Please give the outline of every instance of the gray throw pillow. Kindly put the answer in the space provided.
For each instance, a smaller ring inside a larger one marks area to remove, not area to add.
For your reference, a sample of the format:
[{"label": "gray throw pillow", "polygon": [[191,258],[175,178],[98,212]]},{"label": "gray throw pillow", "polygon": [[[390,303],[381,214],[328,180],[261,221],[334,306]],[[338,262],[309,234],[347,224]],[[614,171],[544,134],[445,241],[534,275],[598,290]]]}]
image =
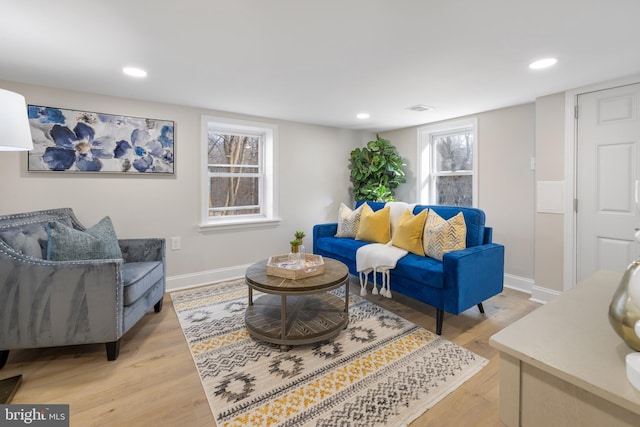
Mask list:
[{"label": "gray throw pillow", "polygon": [[56,261],[75,260],[98,259],[118,259],[122,258],[122,253],[118,244],[117,237],[110,218],[106,216],[95,225],[83,231],[77,230],[62,223],[57,221],[49,223],[47,229],[48,238],[47,251],[47,259]]}]

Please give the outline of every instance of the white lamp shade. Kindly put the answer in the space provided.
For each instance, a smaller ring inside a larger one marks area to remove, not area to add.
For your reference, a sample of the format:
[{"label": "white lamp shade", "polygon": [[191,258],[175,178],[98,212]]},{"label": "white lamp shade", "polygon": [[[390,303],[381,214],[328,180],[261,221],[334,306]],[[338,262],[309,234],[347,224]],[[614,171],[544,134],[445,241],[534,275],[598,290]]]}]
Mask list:
[{"label": "white lamp shade", "polygon": [[34,149],[31,135],[25,98],[21,95],[4,89],[0,89],[0,151],[22,151]]}]

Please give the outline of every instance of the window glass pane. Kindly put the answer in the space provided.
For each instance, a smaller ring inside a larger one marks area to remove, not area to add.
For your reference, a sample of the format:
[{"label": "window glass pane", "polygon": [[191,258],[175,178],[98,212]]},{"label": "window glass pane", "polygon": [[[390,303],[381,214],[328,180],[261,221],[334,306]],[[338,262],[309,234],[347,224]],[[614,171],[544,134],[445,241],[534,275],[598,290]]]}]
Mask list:
[{"label": "window glass pane", "polygon": [[[209,208],[218,208],[241,207],[259,205],[259,197],[260,179],[256,177],[212,177],[210,180],[210,187]],[[235,215],[239,214],[237,210],[229,210],[220,215]],[[260,213],[259,207],[256,212],[249,213]]]},{"label": "window glass pane", "polygon": [[434,155],[435,159],[435,172],[452,172],[464,170],[471,171],[473,167],[473,140],[471,131],[465,131],[458,133],[434,136],[434,141],[435,151]]},{"label": "window glass pane", "polygon": [[211,173],[226,174],[230,173],[239,174],[255,174],[259,173],[259,166],[248,166],[238,167],[234,165],[209,165],[209,172]]},{"label": "window glass pane", "polygon": [[460,176],[439,176],[435,177],[436,183],[435,181],[437,197],[436,204],[441,205],[466,206],[471,207],[473,202],[472,200],[473,188],[472,190],[473,179],[472,175],[464,175]]},{"label": "window glass pane", "polygon": [[[257,136],[208,131],[208,168],[210,173],[231,174],[258,174],[260,170],[260,148],[261,138]],[[259,200],[260,182],[260,177],[232,176],[212,176],[210,180],[209,208],[214,210],[209,210],[209,216],[230,216],[260,214]]]},{"label": "window glass pane", "polygon": [[260,210],[259,206],[254,208],[241,208],[233,210],[223,210],[219,211],[215,210],[210,210],[208,214],[209,217],[237,216],[246,215],[253,215],[260,214]]},{"label": "window glass pane", "polygon": [[[260,136],[253,136],[239,135],[224,133],[218,133],[210,131],[208,134],[208,163],[211,165],[230,165],[229,170],[224,170],[224,172],[244,172],[247,165],[251,165],[255,167],[259,166],[260,142]],[[255,172],[255,170],[251,170],[248,172]]]}]

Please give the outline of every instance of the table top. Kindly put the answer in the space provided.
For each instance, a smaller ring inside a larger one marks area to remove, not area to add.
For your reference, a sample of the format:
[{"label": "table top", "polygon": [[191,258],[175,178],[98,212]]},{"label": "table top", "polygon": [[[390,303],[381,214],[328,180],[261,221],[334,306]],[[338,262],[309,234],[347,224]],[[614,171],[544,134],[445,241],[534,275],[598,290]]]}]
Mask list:
[{"label": "table top", "polygon": [[609,322],[608,315],[609,305],[622,277],[622,273],[601,271],[581,282],[568,291],[492,336],[490,340],[491,346],[501,351],[566,381],[634,412],[640,414],[640,391],[636,390],[627,379],[625,358],[628,353],[634,352],[615,332]]},{"label": "table top", "polygon": [[325,272],[319,275],[298,279],[289,279],[266,274],[266,267],[268,259],[263,260],[253,264],[246,270],[245,279],[248,285],[256,289],[272,293],[281,293],[290,295],[307,293],[333,289],[343,284],[348,277],[348,268],[342,263],[336,260],[324,257],[324,262]]}]

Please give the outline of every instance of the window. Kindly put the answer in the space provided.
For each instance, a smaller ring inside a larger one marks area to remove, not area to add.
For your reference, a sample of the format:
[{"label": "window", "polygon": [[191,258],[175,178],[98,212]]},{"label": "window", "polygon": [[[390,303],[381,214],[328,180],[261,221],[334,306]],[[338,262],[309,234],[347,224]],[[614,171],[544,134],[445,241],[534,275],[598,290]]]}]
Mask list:
[{"label": "window", "polygon": [[418,129],[419,164],[418,180],[419,203],[461,206],[477,206],[477,119],[473,118],[425,126]]},{"label": "window", "polygon": [[253,225],[257,223],[277,221],[275,190],[276,186],[275,167],[274,163],[277,132],[277,126],[268,124],[204,116],[202,122],[203,133],[202,140],[202,214],[201,227]]}]

